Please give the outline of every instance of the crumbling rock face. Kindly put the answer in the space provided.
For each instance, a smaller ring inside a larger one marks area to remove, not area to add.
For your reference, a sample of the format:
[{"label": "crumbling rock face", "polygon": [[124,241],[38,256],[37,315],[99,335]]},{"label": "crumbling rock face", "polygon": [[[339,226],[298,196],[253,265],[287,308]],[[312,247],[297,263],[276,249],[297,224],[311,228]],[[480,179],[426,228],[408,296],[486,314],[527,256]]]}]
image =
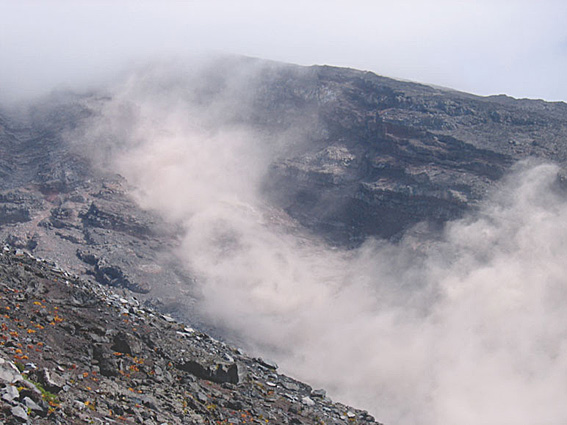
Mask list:
[{"label": "crumbling rock face", "polygon": [[80,217],[83,221],[85,227],[96,227],[126,233],[136,237],[141,238],[151,234],[152,230],[147,224],[133,216],[125,216],[124,211],[120,209],[118,205],[106,202],[106,209],[102,209],[99,203],[93,202],[85,213],[81,214]]},{"label": "crumbling rock face", "polygon": [[0,226],[10,224],[25,223],[31,221],[35,211],[41,210],[43,206],[41,199],[40,199],[32,193],[20,190],[8,190],[0,193]]},{"label": "crumbling rock face", "polygon": [[421,139],[394,140],[390,137],[370,141],[363,147],[344,141],[311,153],[277,163],[271,169],[271,179],[264,189],[275,202],[283,206],[289,214],[308,226],[317,230],[336,242],[352,243],[363,240],[370,235],[388,238],[398,235],[412,225],[422,221],[441,223],[459,216],[472,204],[480,199],[490,185],[501,177],[512,161],[504,155],[475,148],[448,137],[421,135]]},{"label": "crumbling rock face", "polygon": [[[263,193],[272,208],[278,208],[304,226],[334,244],[356,246],[370,236],[396,239],[417,223],[427,222],[437,226],[462,215],[468,208],[473,208],[515,162],[530,156],[564,163],[567,159],[567,104],[512,99],[505,96],[481,97],[378,76],[368,72],[322,66],[304,67],[233,58],[214,68],[189,95],[201,107],[221,102],[234,73],[243,78],[252,70],[242,95],[242,107],[230,114],[230,125],[248,126],[265,135],[284,135],[289,144],[275,158],[263,183]],[[64,141],[64,135],[98,117],[100,105],[112,100],[108,97],[60,95],[33,107],[26,119],[0,114],[0,176],[0,238],[54,260],[78,274],[95,276],[101,282],[143,292],[152,287],[187,279],[179,265],[162,266],[163,252],[176,245],[179,230],[150,212],[142,211],[129,196],[128,184],[123,178],[96,170],[82,153]],[[88,249],[99,260],[85,261],[75,252]]]},{"label": "crumbling rock face", "polygon": [[[132,423],[225,423],[240,418],[241,422],[314,423],[323,418],[325,423],[374,422],[368,414],[331,402],[323,393],[278,373],[273,363],[252,358],[143,305],[144,300],[172,312],[192,278],[171,254],[178,245],[180,228],[139,207],[129,195],[129,184],[121,177],[94,168],[84,153],[71,148],[63,136],[97,115],[88,103],[97,95],[77,96],[66,94],[34,106],[24,118],[0,113],[0,238],[18,250],[17,258],[9,251],[0,258],[0,281],[3,334],[0,344],[1,421],[45,423],[80,423],[109,417]],[[565,163],[567,156],[567,105],[499,96],[481,97],[382,77],[366,72],[328,67],[302,67],[252,61],[255,74],[246,85],[245,105],[231,116],[231,126],[250,126],[260,134],[282,136],[291,141],[269,165],[262,192],[274,216],[290,217],[332,244],[354,247],[369,237],[398,238],[419,221],[440,225],[474,207],[517,160],[533,157]],[[220,67],[192,95],[199,105],[213,104],[222,94],[232,73],[242,74],[250,60],[234,60],[229,67]],[[181,300],[190,317],[190,293]],[[37,384],[58,396],[47,400]],[[49,266],[33,257],[53,260]],[[160,297],[168,293],[177,294],[175,299]]]},{"label": "crumbling rock face", "polygon": [[[295,154],[287,155],[272,165],[265,192],[273,201],[301,223],[323,235],[331,242],[350,246],[358,244],[369,236],[396,238],[413,225],[423,221],[439,224],[461,216],[467,209],[473,207],[506,172],[513,163],[529,156],[563,162],[567,159],[567,104],[514,99],[503,96],[482,97],[389,79],[366,72],[328,67],[289,67],[271,68],[263,74],[257,102],[265,108],[257,120],[263,125],[272,125],[267,116],[271,111],[268,104],[293,105],[294,113],[309,116],[312,121],[311,141]],[[278,106],[278,113],[286,115],[286,106]]]},{"label": "crumbling rock face", "polygon": [[[74,113],[70,105],[61,104],[54,110],[50,107],[38,114],[37,121],[23,123],[13,118],[3,117],[3,131],[0,135],[0,149],[13,156],[11,166],[16,168],[0,182],[0,188],[5,188],[0,194],[0,239],[12,246],[27,250],[45,258],[51,258],[77,275],[91,276],[100,282],[146,294],[152,285],[160,285],[165,281],[175,283],[184,280],[178,273],[174,258],[170,257],[170,268],[156,266],[158,256],[175,243],[175,231],[152,214],[141,210],[127,195],[124,180],[117,176],[97,173],[63,141],[63,133],[78,124],[82,115]],[[88,255],[77,255],[77,251],[91,253]]]},{"label": "crumbling rock face", "polygon": [[[127,184],[121,177],[100,172],[92,168],[88,160],[64,141],[65,134],[82,123],[91,113],[81,102],[80,98],[63,94],[30,109],[26,117],[10,116],[0,113],[0,175],[5,176],[0,179],[0,239],[12,246],[32,252],[43,258],[50,258],[75,274],[93,278],[106,284],[146,294],[151,286],[161,286],[165,281],[176,285],[187,279],[174,257],[168,255],[167,267],[160,267],[158,259],[176,243],[176,230],[152,214],[142,210],[127,194]],[[93,257],[77,255],[77,251],[89,251]]]}]

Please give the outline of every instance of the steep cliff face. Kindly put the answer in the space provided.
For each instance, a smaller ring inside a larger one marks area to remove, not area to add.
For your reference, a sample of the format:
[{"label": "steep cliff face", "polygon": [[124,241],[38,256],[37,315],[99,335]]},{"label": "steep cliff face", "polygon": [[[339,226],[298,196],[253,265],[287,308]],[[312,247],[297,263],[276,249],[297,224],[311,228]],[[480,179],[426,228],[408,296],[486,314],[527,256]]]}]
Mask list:
[{"label": "steep cliff face", "polygon": [[502,96],[482,97],[379,77],[371,73],[326,67],[311,67],[275,71],[266,78],[264,93],[271,93],[259,101],[265,111],[270,104],[280,105],[277,116],[285,116],[288,108],[311,120],[310,144],[301,151],[273,164],[270,183],[265,188],[291,216],[335,242],[355,245],[370,235],[389,238],[394,237],[418,222],[427,221],[438,224],[460,216],[467,208],[475,206],[487,191],[516,161],[529,157],[534,157],[563,163],[567,157],[567,149],[564,142],[567,135],[567,105],[533,100],[518,100]]},{"label": "steep cliff face", "polygon": [[[529,100],[518,100],[503,96],[482,97],[381,77],[368,72],[322,66],[304,67],[233,58],[220,61],[192,83],[191,90],[179,88],[180,96],[187,96],[203,110],[235,97],[242,106],[223,115],[224,124],[247,126],[264,135],[285,134],[286,145],[280,146],[262,183],[264,197],[303,226],[335,245],[356,246],[370,236],[396,239],[416,223],[425,222],[435,226],[455,218],[476,204],[516,161],[532,157],[564,163],[567,159],[567,104]],[[112,101],[111,97],[59,95],[29,109],[24,116],[0,115],[0,231],[3,239],[16,246],[26,248],[107,282],[146,293],[152,285],[167,281],[179,282],[187,277],[174,266],[158,270],[155,265],[163,248],[175,245],[177,229],[155,215],[141,210],[127,195],[130,189],[125,179],[94,169],[88,155],[68,145],[65,136],[99,114],[95,106]]]}]

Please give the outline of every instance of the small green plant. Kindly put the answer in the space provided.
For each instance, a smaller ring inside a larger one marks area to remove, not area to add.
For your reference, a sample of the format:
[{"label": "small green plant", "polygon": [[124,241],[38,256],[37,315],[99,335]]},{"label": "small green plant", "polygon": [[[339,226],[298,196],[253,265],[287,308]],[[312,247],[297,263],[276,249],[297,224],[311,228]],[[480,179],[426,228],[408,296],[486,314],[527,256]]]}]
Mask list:
[{"label": "small green plant", "polygon": [[54,407],[59,406],[60,402],[57,396],[44,388],[42,384],[29,379],[27,376],[24,376],[24,379],[31,383],[41,392],[42,398],[45,401],[51,406]]},{"label": "small green plant", "polygon": [[22,362],[16,361],[14,363],[16,367],[19,371],[20,373],[24,371],[25,367],[25,366]]}]

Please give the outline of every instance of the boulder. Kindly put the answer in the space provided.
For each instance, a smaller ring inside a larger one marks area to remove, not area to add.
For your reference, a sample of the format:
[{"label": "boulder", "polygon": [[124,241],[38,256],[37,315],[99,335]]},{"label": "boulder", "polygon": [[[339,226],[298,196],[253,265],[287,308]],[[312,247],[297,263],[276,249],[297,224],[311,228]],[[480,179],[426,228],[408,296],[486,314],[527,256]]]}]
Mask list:
[{"label": "boulder", "polygon": [[5,359],[0,358],[0,383],[5,383],[9,384],[21,381],[23,379],[19,371],[16,366],[12,362],[4,360]]},{"label": "boulder", "polygon": [[18,405],[11,408],[11,413],[13,417],[22,422],[27,422],[28,420],[28,415],[22,406]]},{"label": "boulder", "polygon": [[133,336],[124,332],[119,332],[114,337],[112,349],[119,353],[128,354],[133,356],[138,355],[142,352],[142,346],[139,340]]},{"label": "boulder", "polygon": [[55,372],[47,369],[43,369],[39,375],[40,382],[46,390],[53,393],[57,393],[62,390],[65,384],[65,380]]},{"label": "boulder", "polygon": [[191,360],[183,360],[175,365],[180,370],[190,373],[196,377],[218,383],[227,383],[238,384],[239,380],[238,367],[236,363],[232,363],[220,361],[212,361],[209,359],[195,359]]}]

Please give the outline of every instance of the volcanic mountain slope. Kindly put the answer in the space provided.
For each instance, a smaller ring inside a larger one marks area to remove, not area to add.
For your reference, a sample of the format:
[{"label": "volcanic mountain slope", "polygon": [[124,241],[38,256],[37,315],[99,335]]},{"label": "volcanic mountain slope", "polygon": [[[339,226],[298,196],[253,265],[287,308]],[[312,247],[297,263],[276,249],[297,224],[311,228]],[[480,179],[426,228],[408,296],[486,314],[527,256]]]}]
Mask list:
[{"label": "volcanic mountain slope", "polygon": [[[320,66],[302,67],[240,59],[224,59],[209,68],[193,88],[192,99],[203,108],[228,95],[234,95],[229,83],[235,74],[246,81],[237,93],[245,107],[231,116],[232,123],[246,124],[267,133],[285,133],[300,141],[276,158],[265,186],[266,195],[300,223],[328,238],[332,242],[350,245],[357,244],[369,236],[395,237],[418,222],[440,223],[459,216],[478,201],[514,162],[529,156],[563,163],[567,158],[567,105],[533,100],[518,100],[503,96],[482,97],[381,77],[368,72]],[[62,140],[62,134],[95,114],[81,96],[62,96],[35,108],[24,122],[2,116],[0,124],[2,159],[0,170],[3,190],[0,223],[13,228],[37,218],[39,212],[48,213],[48,220],[64,228],[66,210],[81,211],[77,232],[95,228],[148,237],[148,229],[143,229],[152,219],[133,216],[135,207],[125,206],[131,218],[143,223],[111,223],[113,213],[104,211],[112,190],[125,191],[126,187],[101,188],[100,179],[96,182],[85,158],[71,152]],[[28,230],[24,236],[12,231],[14,241],[24,245],[26,239],[33,239],[35,232]],[[83,241],[89,235],[66,235]],[[121,202],[110,198],[110,204]],[[85,217],[85,207],[91,210]],[[100,213],[99,221],[92,219]]]},{"label": "volcanic mountain slope", "polygon": [[[181,78],[154,81],[151,90],[170,88],[176,95],[188,97],[199,111],[226,104],[228,98],[237,98],[213,117],[223,125],[248,126],[272,143],[274,134],[283,136],[287,142],[273,158],[262,184],[265,201],[297,224],[337,245],[356,246],[370,236],[396,239],[417,223],[441,224],[459,216],[476,204],[516,161],[532,157],[564,163],[567,159],[567,104],[529,100],[518,100],[503,96],[483,97],[386,78],[368,72],[323,66],[303,67],[239,58],[225,58],[214,61],[188,83]],[[129,195],[131,185],[121,177],[94,165],[87,150],[67,142],[81,137],[80,129],[101,118],[101,108],[113,100],[111,92],[83,95],[59,94],[36,104],[23,113],[0,114],[0,237],[12,246],[25,249],[55,261],[81,275],[93,276],[99,282],[143,293],[169,285],[177,285],[192,279],[169,252],[177,245],[181,228],[138,206]]]},{"label": "volcanic mountain slope", "polygon": [[[278,146],[261,181],[262,205],[294,233],[323,239],[332,245],[356,247],[369,237],[400,238],[413,226],[423,222],[435,226],[460,216],[478,204],[516,162],[530,157],[564,164],[567,159],[567,104],[514,99],[504,96],[482,97],[382,77],[366,72],[322,66],[303,67],[238,58],[217,60],[194,78],[151,76],[142,81],[153,90],[167,90],[189,101],[197,112],[217,108],[215,114],[207,114],[209,126],[246,127]],[[189,284],[196,279],[172,254],[180,245],[183,227],[139,206],[132,196],[132,183],[92,160],[87,143],[114,144],[131,136],[128,132],[100,133],[98,139],[81,140],[85,129],[105,122],[104,108],[114,103],[119,96],[111,90],[99,93],[54,95],[22,112],[0,113],[0,238],[13,247],[56,262],[58,267],[83,278],[76,284],[110,296],[98,284],[134,291],[142,302],[146,300],[164,312],[182,313],[195,324],[204,326],[192,312],[194,297]],[[99,366],[101,373],[116,335],[87,329],[88,337],[102,346],[103,354],[85,353],[84,365]],[[64,331],[81,335],[81,320],[77,315],[87,307],[61,305],[68,317],[73,316],[79,324]],[[6,355],[31,356],[16,344],[28,344],[17,339]],[[16,273],[18,263],[36,266],[28,257],[9,258]],[[176,368],[171,379],[202,373]],[[119,349],[122,373],[132,365]],[[89,412],[86,394],[72,394]],[[180,326],[160,324],[158,329],[185,332]],[[16,320],[25,320],[28,331],[31,318],[28,310]],[[8,287],[6,294],[19,297],[15,287]],[[117,325],[118,334],[135,332]],[[118,406],[134,416],[135,407]],[[71,299],[75,296],[71,289],[60,296]],[[24,298],[7,307],[23,306]],[[130,102],[133,110],[139,107],[135,99]],[[12,405],[22,407],[23,397]],[[224,394],[230,387],[214,389]],[[58,369],[53,362],[43,367]],[[306,389],[296,399],[309,395]],[[55,293],[65,287],[53,286]],[[128,291],[121,296],[129,302]],[[114,308],[121,303],[114,298]]]},{"label": "volcanic mountain slope", "polygon": [[0,254],[0,325],[2,329],[0,344],[0,421],[7,424],[32,423],[36,424],[121,423],[156,424],[236,424],[255,423],[302,424],[376,423],[369,413],[331,402],[323,390],[317,390],[277,372],[277,366],[272,361],[252,358],[242,352],[142,305],[132,296],[122,296],[103,286],[79,279],[47,262],[5,248]]},{"label": "volcanic mountain slope", "polygon": [[[263,182],[263,195],[270,208],[278,209],[299,226],[325,238],[330,244],[356,246],[370,236],[396,239],[417,223],[441,224],[460,215],[476,204],[516,161],[532,157],[564,163],[567,159],[567,104],[529,100],[518,100],[503,96],[483,97],[386,78],[368,72],[323,66],[304,67],[240,58],[216,59],[188,83],[180,76],[166,80],[159,74],[151,90],[166,90],[168,86],[177,96],[190,98],[198,111],[225,104],[210,125],[248,126],[272,143],[275,135],[283,135],[287,143],[274,155]],[[0,115],[0,237],[12,246],[32,251],[38,256],[51,259],[81,275],[94,277],[99,282],[143,293],[169,285],[175,286],[192,279],[169,252],[177,245],[181,228],[138,206],[129,195],[131,185],[121,177],[94,165],[87,150],[67,142],[81,137],[80,129],[101,118],[101,108],[113,100],[112,91],[85,95],[59,94],[36,104],[24,112]],[[142,80],[147,86],[152,78]]]}]

